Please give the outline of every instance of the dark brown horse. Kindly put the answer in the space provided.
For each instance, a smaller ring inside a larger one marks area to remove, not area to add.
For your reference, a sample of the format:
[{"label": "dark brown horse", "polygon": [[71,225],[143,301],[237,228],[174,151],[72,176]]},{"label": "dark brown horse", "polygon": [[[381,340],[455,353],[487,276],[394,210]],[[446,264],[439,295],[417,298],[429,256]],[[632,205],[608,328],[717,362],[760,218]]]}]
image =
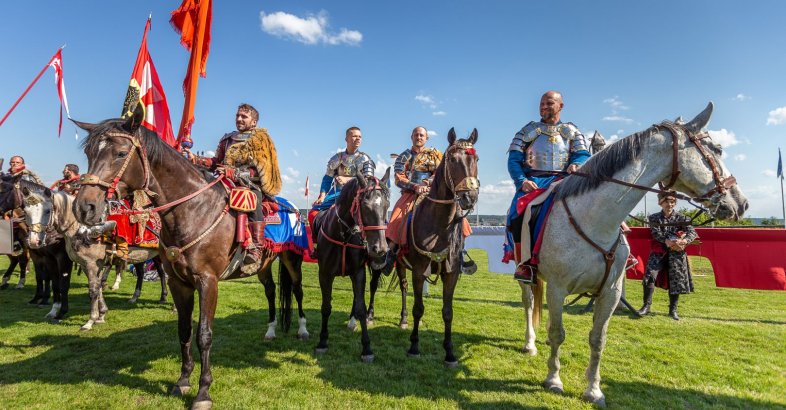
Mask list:
[{"label": "dark brown horse", "polygon": [[458,361],[454,354],[452,340],[453,296],[460,273],[460,253],[463,248],[464,237],[462,231],[463,219],[472,209],[477,201],[479,192],[479,183],[477,179],[477,169],[478,158],[474,146],[478,138],[477,130],[473,130],[469,139],[457,139],[455,131],[451,128],[448,134],[449,146],[446,150],[442,161],[436,169],[429,194],[414,209],[411,221],[407,226],[409,250],[406,255],[399,254],[397,269],[399,277],[404,276],[405,265],[411,269],[415,300],[413,308],[414,326],[410,337],[411,345],[408,351],[409,356],[420,356],[419,333],[420,320],[424,313],[423,294],[423,286],[429,269],[429,275],[434,274],[443,281],[443,304],[442,313],[445,329],[443,345],[446,353],[444,361],[448,367],[457,367]]},{"label": "dark brown horse", "polygon": [[[372,177],[366,177],[359,175],[344,186],[335,204],[316,219],[314,228],[318,233],[317,238],[320,288],[322,296],[320,340],[316,348],[316,353],[326,353],[328,349],[328,323],[332,308],[332,289],[335,276],[349,276],[352,282],[353,294],[353,304],[351,316],[355,318],[366,318],[367,310],[365,299],[366,265],[370,263],[374,267],[380,268],[384,265],[387,248],[385,234],[387,213],[389,206],[389,194],[388,183],[390,172],[389,167],[382,180]],[[365,362],[372,362],[374,357],[371,349],[366,320],[360,320],[362,334],[361,339],[362,348],[361,359]]]},{"label": "dark brown horse", "polygon": [[[214,185],[191,199],[161,211],[162,227],[159,246],[165,249],[168,257],[164,262],[171,294],[178,312],[178,330],[182,357],[181,375],[172,389],[172,394],[180,395],[190,390],[189,377],[194,367],[191,351],[194,292],[199,294],[199,317],[197,340],[201,361],[199,389],[192,408],[203,409],[212,407],[209,389],[213,379],[210,367],[210,352],[212,344],[212,329],[218,294],[218,280],[242,277],[241,269],[230,269],[224,274],[233,258],[237,245],[235,241],[235,215],[226,211],[228,195],[220,185]],[[107,192],[116,191],[120,198],[139,190],[150,194],[154,206],[159,207],[185,197],[205,187],[210,183],[201,172],[176,151],[161,141],[155,134],[140,127],[143,113],[139,110],[127,120],[108,120],[98,124],[76,123],[90,133],[83,144],[90,166],[75,204],[80,221],[88,225],[97,225],[103,221],[106,213]],[[302,311],[302,287],[300,281],[302,256],[294,252],[283,252],[279,255],[267,250],[263,255],[261,267],[257,274],[264,286],[269,303],[271,324],[275,322],[275,285],[271,276],[271,263],[280,255],[280,281],[289,281],[281,287],[292,285],[300,312],[301,328],[305,328],[305,317]]]}]

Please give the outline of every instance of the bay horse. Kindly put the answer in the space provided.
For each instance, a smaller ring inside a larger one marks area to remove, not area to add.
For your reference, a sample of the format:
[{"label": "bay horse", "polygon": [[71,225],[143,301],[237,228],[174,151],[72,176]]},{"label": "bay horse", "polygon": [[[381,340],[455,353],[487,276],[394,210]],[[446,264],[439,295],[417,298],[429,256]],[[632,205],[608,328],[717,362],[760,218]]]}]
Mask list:
[{"label": "bay horse", "polygon": [[[352,283],[353,293],[353,303],[351,317],[356,318],[367,318],[367,307],[365,301],[366,265],[370,263],[375,268],[380,268],[384,265],[387,248],[385,234],[387,213],[389,206],[389,194],[388,183],[390,175],[390,167],[382,178],[357,176],[345,184],[335,204],[319,217],[313,229],[318,230],[317,238],[319,271],[319,280],[322,298],[321,313],[322,317],[320,339],[315,351],[318,355],[328,351],[328,324],[332,309],[332,289],[334,279],[338,276],[349,276]],[[374,357],[370,344],[366,320],[360,320],[362,349],[360,358],[365,362],[372,362]]]},{"label": "bay horse", "polygon": [[[88,279],[88,286],[91,304],[89,320],[80,329],[84,331],[89,330],[97,323],[104,323],[108,308],[104,298],[101,284],[102,272],[108,272],[113,265],[118,272],[125,270],[127,262],[119,258],[111,258],[106,255],[111,245],[89,237],[84,226],[79,224],[73,210],[74,197],[63,192],[54,192],[45,187],[27,182],[22,182],[22,192],[27,225],[31,227],[27,241],[31,249],[36,249],[46,242],[46,236],[56,232],[64,237],[66,244],[65,248],[71,260],[81,266]],[[144,261],[158,256],[157,248],[138,247],[130,246],[128,254],[128,261],[143,270]],[[162,292],[160,301],[165,302],[167,293],[165,275],[161,277]],[[130,302],[134,303],[139,298],[139,285]],[[58,319],[62,317],[66,312],[61,312]]]},{"label": "bay horse", "polygon": [[[405,266],[412,271],[412,281],[414,293],[413,317],[414,323],[410,339],[409,357],[420,356],[419,333],[420,320],[425,312],[423,300],[423,284],[432,273],[443,280],[443,302],[442,313],[445,329],[443,344],[445,352],[444,364],[448,367],[455,367],[459,364],[453,350],[452,333],[453,309],[453,296],[460,274],[460,254],[463,248],[464,237],[462,231],[463,219],[474,207],[478,199],[479,192],[478,169],[478,158],[474,145],[478,139],[478,132],[474,128],[468,139],[457,139],[455,131],[452,127],[448,134],[449,145],[440,163],[436,169],[429,193],[420,203],[415,206],[410,221],[407,225],[409,251],[404,255],[400,250],[396,266],[399,277],[405,276]],[[403,301],[401,310],[407,305]],[[407,314],[402,310],[402,317]]]},{"label": "bay horse", "polygon": [[[138,108],[127,120],[113,119],[94,124],[74,122],[89,133],[82,143],[90,166],[76,199],[75,208],[79,221],[90,226],[102,223],[106,215],[107,199],[117,193],[118,197],[124,197],[134,191],[141,190],[149,195],[154,206],[160,209],[162,224],[160,247],[168,253],[163,265],[169,277],[168,283],[178,314],[178,332],[181,349],[181,374],[171,390],[171,394],[182,395],[190,390],[189,377],[195,367],[191,352],[194,293],[199,295],[199,319],[197,333],[197,345],[200,353],[201,369],[198,392],[192,405],[193,409],[207,409],[213,405],[208,391],[213,380],[210,365],[214,316],[218,297],[218,281],[246,276],[238,269],[228,268],[238,246],[235,241],[235,214],[227,211],[228,194],[218,181],[209,179],[178,152],[166,144],[154,133],[140,126],[145,112]],[[277,254],[267,249],[262,256],[262,264],[256,275],[264,285],[269,304],[268,330],[276,326],[275,285],[271,273],[271,263],[279,256],[281,287],[294,292],[300,315],[298,337],[307,338],[306,321],[302,308],[301,255],[293,251],[285,251]],[[288,322],[281,325],[287,330]]]},{"label": "bay horse", "polygon": [[[596,297],[592,328],[589,334],[590,358],[586,374],[589,383],[581,398],[600,406],[605,406],[605,396],[600,387],[600,362],[605,343],[609,321],[620,298],[625,277],[623,271],[630,248],[621,236],[620,225],[648,191],[659,191],[650,187],[659,183],[683,193],[680,197],[704,204],[717,219],[740,219],[749,204],[722,160],[721,146],[712,142],[707,131],[702,131],[709,121],[713,108],[711,104],[687,124],[664,122],[615,142],[593,156],[575,173],[564,178],[555,189],[554,204],[545,226],[539,258],[538,276],[547,283],[546,296],[549,310],[548,343],[551,350],[544,388],[559,393],[564,392],[560,374],[559,350],[565,338],[562,316],[564,299],[571,294],[589,293]],[[543,285],[540,281],[530,292],[529,285],[522,285],[522,296],[526,313],[526,342],[524,350],[533,355],[537,353],[533,324],[540,316],[541,302],[534,303],[543,294]]]}]

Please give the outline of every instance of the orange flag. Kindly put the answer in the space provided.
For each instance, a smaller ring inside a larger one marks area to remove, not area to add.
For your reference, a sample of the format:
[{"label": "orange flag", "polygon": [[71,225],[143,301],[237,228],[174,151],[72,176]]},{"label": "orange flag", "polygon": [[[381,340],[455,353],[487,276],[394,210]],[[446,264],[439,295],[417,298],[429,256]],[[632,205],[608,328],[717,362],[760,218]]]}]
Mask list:
[{"label": "orange flag", "polygon": [[178,148],[174,136],[167,102],[165,94],[147,47],[147,35],[152,21],[148,18],[135,65],[131,77],[121,116],[124,117],[132,115],[137,104],[142,103],[145,110],[145,116],[142,126],[154,132],[169,145]]},{"label": "orange flag", "polygon": [[181,35],[181,43],[191,54],[183,86],[185,100],[183,113],[178,134],[178,143],[190,142],[190,134],[194,119],[194,111],[199,75],[206,77],[206,62],[209,54],[212,13],[212,0],[184,0],[179,8],[172,12],[170,22],[175,30]]}]

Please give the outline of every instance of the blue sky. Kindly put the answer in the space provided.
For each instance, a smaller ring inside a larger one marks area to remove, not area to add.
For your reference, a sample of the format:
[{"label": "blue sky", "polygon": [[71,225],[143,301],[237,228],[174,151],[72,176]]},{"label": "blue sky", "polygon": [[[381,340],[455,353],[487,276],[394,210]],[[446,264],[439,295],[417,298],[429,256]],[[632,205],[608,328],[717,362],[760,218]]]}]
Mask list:
[{"label": "blue sky", "polygon": [[[408,147],[410,130],[420,123],[435,133],[428,144],[444,150],[447,132],[453,126],[461,136],[479,129],[480,180],[483,185],[479,208],[483,214],[504,214],[513,191],[505,168],[506,150],[515,131],[536,118],[539,96],[548,89],[562,90],[565,98],[563,117],[590,135],[596,128],[608,139],[642,130],[655,122],[680,115],[692,119],[711,99],[717,106],[709,127],[715,139],[726,145],[727,163],[751,201],[750,217],[780,216],[780,189],[775,174],[778,146],[786,148],[786,30],[786,3],[778,1],[735,2],[727,1],[565,1],[533,2],[493,1],[389,2],[262,1],[256,2],[214,2],[213,39],[206,77],[200,81],[193,136],[197,150],[213,150],[220,136],[234,128],[233,115],[239,102],[249,102],[261,111],[261,123],[275,139],[285,184],[284,195],[303,207],[302,191],[306,175],[310,175],[314,193],[329,156],[343,145],[343,131],[354,124],[364,129],[363,148],[383,166],[391,163],[389,156]],[[102,1],[4,3],[0,31],[0,111],[4,113],[61,44],[68,43],[63,55],[66,85],[72,116],[82,121],[96,122],[119,114],[148,13],[154,15],[148,46],[166,91],[174,125],[178,126],[183,102],[181,87],[188,56],[168,22],[169,14],[180,2],[141,0],[132,4]],[[69,124],[57,139],[58,101],[50,70],[0,129],[0,157],[21,154],[47,183],[58,178],[65,162],[87,165]],[[649,198],[649,209],[655,209],[655,198]]]}]

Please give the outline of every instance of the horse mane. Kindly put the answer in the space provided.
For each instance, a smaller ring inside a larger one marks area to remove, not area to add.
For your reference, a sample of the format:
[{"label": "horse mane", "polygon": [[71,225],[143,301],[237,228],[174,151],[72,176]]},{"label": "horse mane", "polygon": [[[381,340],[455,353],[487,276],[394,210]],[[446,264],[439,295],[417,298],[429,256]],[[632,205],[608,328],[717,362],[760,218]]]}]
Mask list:
[{"label": "horse mane", "polygon": [[602,150],[588,159],[579,170],[587,176],[569,175],[555,188],[555,199],[559,200],[565,198],[582,194],[598,188],[604,178],[612,177],[613,175],[641,157],[642,149],[653,134],[657,132],[657,128],[651,127],[643,131],[625,137],[607,146]]},{"label": "horse mane", "polygon": [[[180,159],[183,165],[187,164],[197,170],[201,175],[206,177],[205,173],[185,159],[173,148],[167,144],[152,131],[140,126],[133,135],[140,139],[140,141],[145,150],[149,163],[153,166],[161,165],[176,158]],[[122,127],[127,122],[123,119],[116,118],[105,120],[95,125],[86,138],[82,141],[81,145],[88,158],[94,158],[97,156],[100,144],[104,139],[104,134],[108,132],[113,131],[129,134],[131,134]]]},{"label": "horse mane", "polygon": [[[343,206],[350,206],[357,192],[360,187],[359,182],[357,178],[353,178],[345,184],[342,188],[338,198],[336,200],[336,204],[340,204]],[[386,184],[380,184],[381,189],[386,197],[389,197],[389,189]]]},{"label": "horse mane", "polygon": [[19,180],[18,182],[20,186],[20,188],[26,188],[32,192],[36,194],[40,194],[44,192],[44,191],[48,189],[48,187],[41,185],[31,181],[25,180]]}]

